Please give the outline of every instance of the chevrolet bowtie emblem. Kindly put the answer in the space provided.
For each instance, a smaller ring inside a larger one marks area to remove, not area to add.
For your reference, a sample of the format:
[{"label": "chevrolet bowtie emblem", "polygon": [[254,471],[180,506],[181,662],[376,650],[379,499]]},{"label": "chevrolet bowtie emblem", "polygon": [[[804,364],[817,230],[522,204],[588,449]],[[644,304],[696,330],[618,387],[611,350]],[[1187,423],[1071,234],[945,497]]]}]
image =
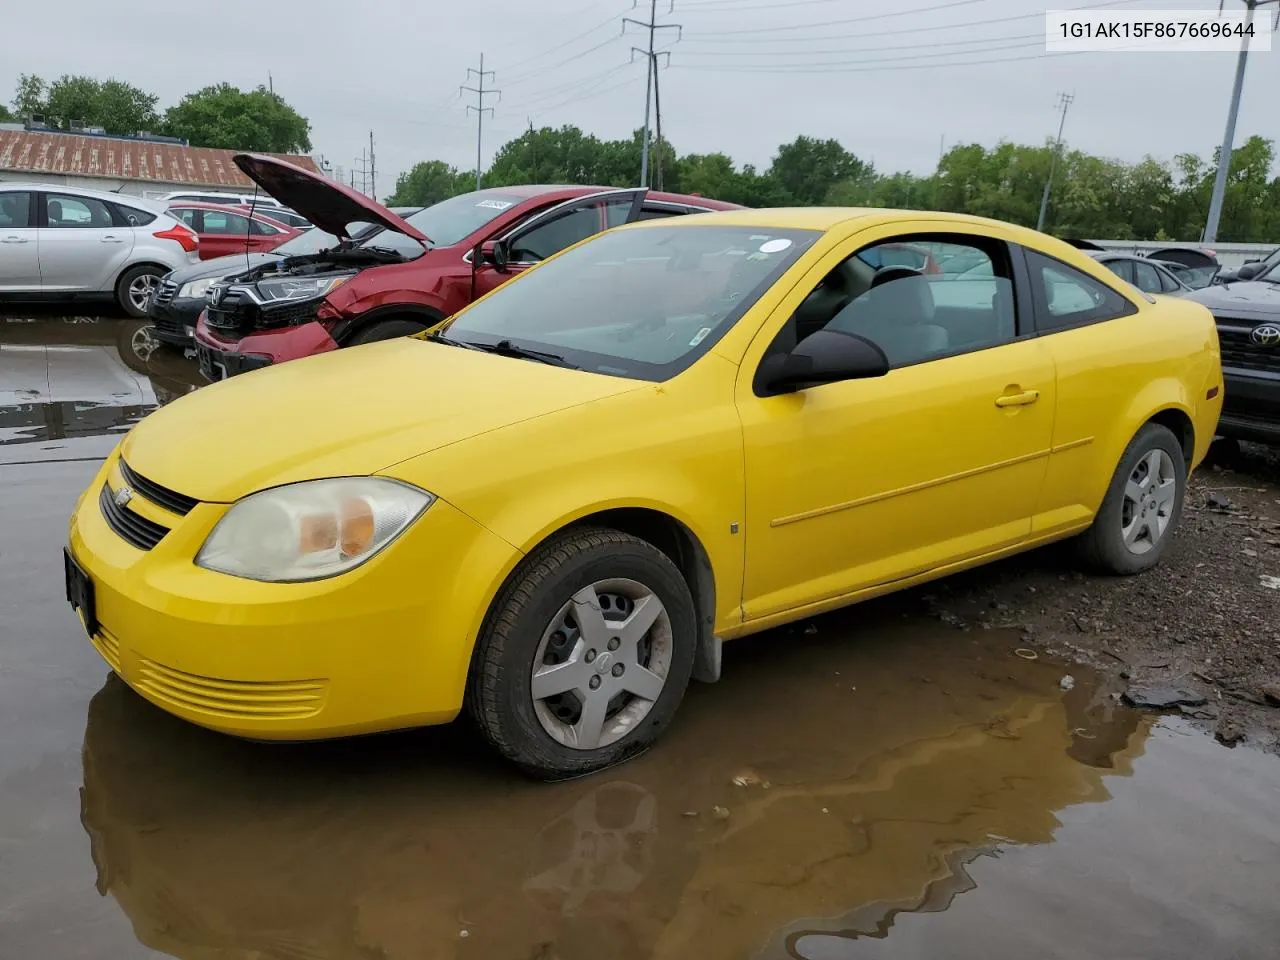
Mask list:
[{"label": "chevrolet bowtie emblem", "polygon": [[133,491],[128,486],[121,486],[114,494],[113,499],[116,506],[123,508],[133,499]]}]

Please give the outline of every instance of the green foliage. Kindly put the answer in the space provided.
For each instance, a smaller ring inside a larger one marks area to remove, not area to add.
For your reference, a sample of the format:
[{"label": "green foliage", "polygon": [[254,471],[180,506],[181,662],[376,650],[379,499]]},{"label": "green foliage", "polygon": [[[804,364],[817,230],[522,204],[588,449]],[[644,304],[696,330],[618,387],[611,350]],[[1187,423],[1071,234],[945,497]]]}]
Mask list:
[{"label": "green foliage", "polygon": [[127,83],[113,79],[102,81],[83,75],[64,75],[48,84],[38,76],[24,74],[20,78],[12,104],[18,117],[24,119],[33,114],[42,115],[47,123],[62,128],[77,126],[101,126],[109,133],[130,135],[158,126],[158,117],[155,110],[157,97]]},{"label": "green foliage", "polygon": [[428,161],[416,164],[412,169],[399,175],[394,192],[386,201],[387,206],[428,206],[455,195],[473,190],[475,185],[474,172],[461,171],[441,161]]},{"label": "green foliage", "polygon": [[230,84],[224,83],[204,88],[185,97],[165,113],[165,130],[171,135],[186,138],[195,146],[268,152],[293,153],[310,151],[310,124],[280,97],[261,86],[247,93]]},{"label": "green foliage", "polygon": [[32,74],[20,74],[11,104],[15,115],[20,119],[24,120],[32,114],[43,114],[45,109],[46,84],[40,77]]}]

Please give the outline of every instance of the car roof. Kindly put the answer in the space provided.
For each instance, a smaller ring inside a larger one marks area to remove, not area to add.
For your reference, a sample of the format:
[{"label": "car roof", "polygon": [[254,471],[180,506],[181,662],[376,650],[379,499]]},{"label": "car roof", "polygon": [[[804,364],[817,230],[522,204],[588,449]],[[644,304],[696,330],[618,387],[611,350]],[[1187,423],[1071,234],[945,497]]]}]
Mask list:
[{"label": "car roof", "polygon": [[[211,203],[199,201],[177,200],[166,204],[165,209],[184,208],[196,209],[217,212],[233,212],[248,216],[250,208],[248,204],[232,205]],[[254,209],[252,214],[254,218],[272,219],[272,208],[265,208],[259,207]]]},{"label": "car roof", "polygon": [[0,191],[42,191],[74,196],[84,196],[136,207],[157,213],[163,213],[168,205],[162,201],[133,195],[76,186],[38,182],[0,181]]},{"label": "car roof", "polygon": [[[495,196],[504,195],[532,199],[558,193],[564,199],[604,192],[639,188],[598,185],[546,184],[523,184],[506,187],[490,187],[474,192],[476,196],[491,195]],[[649,189],[647,199],[662,202],[678,203],[705,207],[712,210],[746,209],[739,205],[697,195],[671,193]]]}]

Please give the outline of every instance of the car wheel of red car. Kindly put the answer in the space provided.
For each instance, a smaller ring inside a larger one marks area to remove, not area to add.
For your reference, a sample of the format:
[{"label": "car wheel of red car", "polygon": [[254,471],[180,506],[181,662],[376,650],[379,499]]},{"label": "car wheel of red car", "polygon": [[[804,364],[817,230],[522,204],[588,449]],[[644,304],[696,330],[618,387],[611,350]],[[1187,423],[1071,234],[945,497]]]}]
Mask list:
[{"label": "car wheel of red car", "polygon": [[420,332],[426,328],[427,324],[407,319],[390,319],[376,322],[357,332],[349,341],[349,345],[357,345],[405,336]]}]

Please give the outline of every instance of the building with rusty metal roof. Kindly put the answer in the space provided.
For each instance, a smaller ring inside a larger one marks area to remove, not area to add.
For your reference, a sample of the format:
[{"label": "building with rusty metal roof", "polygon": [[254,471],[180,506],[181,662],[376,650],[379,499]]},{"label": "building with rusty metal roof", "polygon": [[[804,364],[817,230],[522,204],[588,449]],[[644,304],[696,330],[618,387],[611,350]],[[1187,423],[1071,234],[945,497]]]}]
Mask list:
[{"label": "building with rusty metal roof", "polygon": [[[125,194],[156,197],[182,189],[253,193],[254,185],[233,163],[234,150],[193,147],[173,138],[142,136],[128,137],[83,130],[32,129],[30,125],[0,123],[0,181],[32,181],[115,191]],[[322,172],[311,156],[273,154],[313,172]]]}]

